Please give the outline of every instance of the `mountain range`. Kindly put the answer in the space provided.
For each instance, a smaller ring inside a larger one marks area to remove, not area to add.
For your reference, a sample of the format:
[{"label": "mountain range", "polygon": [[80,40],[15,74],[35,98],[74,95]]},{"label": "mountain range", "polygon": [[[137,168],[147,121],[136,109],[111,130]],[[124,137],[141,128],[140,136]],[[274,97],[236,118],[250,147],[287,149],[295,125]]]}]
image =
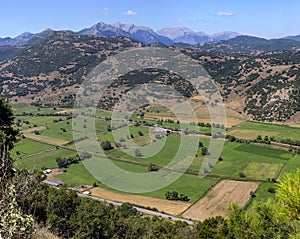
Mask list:
[{"label": "mountain range", "polygon": [[[100,22],[88,28],[83,29],[75,33],[83,35],[105,36],[112,37],[110,36],[119,37],[127,37],[145,44],[159,43],[168,46],[190,47],[191,46],[208,43],[209,44],[202,47],[196,46],[201,49],[220,48],[222,52],[224,41],[235,39],[238,41],[227,42],[224,44],[231,44],[235,45],[240,43],[241,38],[236,38],[242,35],[236,32],[227,31],[209,35],[203,32],[197,32],[185,27],[180,27],[164,28],[156,32],[152,29],[148,27],[131,24],[116,23],[112,24],[107,24],[103,22]],[[26,32],[14,38],[7,37],[5,38],[0,38],[0,46],[23,46],[31,42],[40,40],[43,36],[45,32],[49,33],[54,32],[50,29],[46,29],[45,31],[35,34]],[[265,48],[267,44],[273,43],[277,40],[280,40],[276,42],[285,46],[290,39],[290,45],[294,45],[292,41],[300,42],[300,35],[295,36],[289,36],[279,39],[266,40],[266,39],[248,36],[248,42],[242,42],[243,44],[254,45],[255,48],[257,43]],[[288,48],[289,51],[294,46]],[[285,51],[285,47],[281,48]]]},{"label": "mountain range", "polygon": [[[206,42],[226,40],[230,39],[241,34],[232,32],[226,32],[218,33],[211,35],[206,34],[202,32],[197,33],[192,30],[188,28],[164,28],[156,32],[152,29],[148,27],[144,26],[139,26],[132,24],[125,24],[121,23],[107,24],[103,22],[100,22],[88,28],[86,28],[77,32],[79,34],[85,35],[106,36],[119,36],[128,37],[135,40],[139,41],[145,44],[160,43],[168,46],[172,45],[176,45],[176,43],[182,43],[190,45],[193,45]],[[30,32],[26,32],[14,38],[7,37],[5,38],[0,38],[0,46],[21,46],[25,45],[33,38],[39,34],[28,33]],[[50,29],[45,30],[49,31]]]},{"label": "mountain range", "polygon": [[[235,38],[214,43],[204,43],[188,48],[180,48],[176,45],[176,49],[198,61],[215,81],[218,86],[227,106],[248,118],[263,121],[280,122],[289,120],[296,121],[300,119],[300,88],[299,84],[300,74],[300,50],[300,42],[287,39],[269,40],[246,36],[238,36]],[[0,47],[0,93],[13,100],[23,100],[42,106],[71,106],[78,87],[92,69],[108,57],[128,49],[145,46],[145,44],[127,37],[120,37],[116,36],[106,37],[79,34],[71,31],[53,31],[49,29],[35,35],[23,46],[8,46]],[[158,72],[146,72],[145,74],[129,75],[120,80],[117,87],[113,87],[111,92],[103,98],[102,108],[111,108],[115,99],[122,95],[127,88],[144,82],[150,74],[154,80],[160,80],[177,88],[187,94],[191,90],[178,79],[165,76]],[[152,44],[156,46],[164,46],[161,44]],[[133,29],[126,31],[138,32]],[[129,26],[123,26],[124,30]],[[175,49],[171,45],[169,49]]]}]

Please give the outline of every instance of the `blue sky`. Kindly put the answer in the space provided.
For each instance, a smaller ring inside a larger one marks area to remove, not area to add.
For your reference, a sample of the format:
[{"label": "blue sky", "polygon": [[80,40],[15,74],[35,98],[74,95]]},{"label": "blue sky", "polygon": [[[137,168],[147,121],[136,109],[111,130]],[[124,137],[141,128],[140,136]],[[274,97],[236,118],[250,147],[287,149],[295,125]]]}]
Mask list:
[{"label": "blue sky", "polygon": [[208,0],[204,1],[200,0],[186,0],[182,1],[176,0],[101,0],[3,0],[1,3],[0,14],[0,37],[4,37],[8,36],[13,37],[26,31],[36,33],[48,28],[59,30],[67,29],[77,31],[101,21],[108,23],[120,22],[125,23],[131,23],[148,26],[156,30],[166,27],[188,27],[196,31],[202,31],[208,33],[214,33],[224,31],[236,31],[240,33],[270,38],[300,34],[300,0],[294,0]]}]

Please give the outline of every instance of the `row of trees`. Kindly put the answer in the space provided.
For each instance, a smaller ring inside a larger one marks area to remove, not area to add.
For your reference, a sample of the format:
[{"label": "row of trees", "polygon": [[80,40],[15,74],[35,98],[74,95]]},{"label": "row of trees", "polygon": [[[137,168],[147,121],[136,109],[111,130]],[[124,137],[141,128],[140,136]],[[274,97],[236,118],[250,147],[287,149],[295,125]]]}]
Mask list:
[{"label": "row of trees", "polygon": [[77,164],[82,160],[88,159],[92,157],[92,154],[85,152],[83,152],[78,155],[66,157],[60,157],[56,158],[56,162],[57,162],[59,168],[67,168],[72,164]]},{"label": "row of trees", "polygon": [[165,194],[165,198],[168,200],[182,201],[187,202],[190,200],[187,195],[181,194],[180,194],[176,191],[167,191]]}]

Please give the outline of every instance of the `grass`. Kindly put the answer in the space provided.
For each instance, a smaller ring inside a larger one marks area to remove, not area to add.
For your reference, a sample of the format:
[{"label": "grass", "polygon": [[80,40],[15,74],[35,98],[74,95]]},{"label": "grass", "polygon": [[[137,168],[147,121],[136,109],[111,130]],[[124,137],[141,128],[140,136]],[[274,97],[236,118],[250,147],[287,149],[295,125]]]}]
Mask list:
[{"label": "grass", "polygon": [[[92,185],[95,181],[99,183],[97,179],[95,179],[84,165],[84,163],[80,162],[79,164],[75,164],[71,165],[67,169],[65,173],[57,175],[56,177],[63,182],[70,186],[78,186],[84,184]],[[117,166],[129,172],[142,173],[148,172],[147,168],[122,162],[120,162],[114,161],[113,163]]]},{"label": "grass", "polygon": [[287,173],[294,173],[299,167],[300,169],[300,155],[294,155],[287,163],[283,170],[283,172],[280,177]]},{"label": "grass", "polygon": [[273,178],[277,178],[283,166],[283,164],[277,163],[264,163],[250,162],[244,170],[245,175],[250,178],[261,179]]},{"label": "grass", "polygon": [[206,179],[208,178],[200,179],[199,177],[191,175],[183,174],[178,180],[164,188],[159,190],[147,193],[141,194],[141,195],[165,199],[165,193],[168,191],[176,191],[180,194],[182,193],[188,196],[190,200],[189,202],[194,203],[200,199],[204,194],[218,182],[218,179]]},{"label": "grass", "polygon": [[17,158],[35,153],[51,149],[53,146],[39,142],[27,139],[21,139],[20,141],[16,143],[15,147],[12,149],[11,153],[11,157],[13,158]]},{"label": "grass", "polygon": [[259,135],[263,136],[261,137],[268,136],[274,136],[276,140],[291,138],[289,139],[296,140],[300,140],[300,128],[293,127],[282,125],[270,124],[262,123],[250,122],[246,122],[234,127],[230,132],[229,130],[228,134],[235,136],[239,138],[248,139],[254,139]]},{"label": "grass", "polygon": [[226,142],[222,154],[223,161],[218,162],[215,167],[212,171],[212,173],[220,174],[230,176],[239,177],[239,173],[245,170],[250,162],[261,163],[269,163],[267,164],[275,163],[284,165],[288,163],[289,160],[293,157],[293,153],[288,152],[276,149],[268,148],[260,146],[250,144],[246,144]]},{"label": "grass", "polygon": [[[165,194],[167,191],[171,191],[175,190],[180,193],[182,193],[189,196],[191,203],[195,202],[205,194],[205,192],[218,182],[218,179],[201,179],[196,176],[190,175],[182,175],[179,179],[168,186],[162,189],[151,192],[138,194],[140,195],[158,198],[165,199]],[[60,174],[56,175],[56,178],[67,184],[69,186],[78,186],[84,184],[92,185],[95,181],[102,187],[113,191],[118,192],[98,182],[90,173],[85,167],[81,161],[79,164],[71,165],[67,170],[67,172]],[[140,173],[144,173],[148,172],[147,168],[141,166],[129,164],[124,162],[118,162],[114,161],[114,164],[123,169],[132,172]]]},{"label": "grass", "polygon": [[33,125],[42,126],[47,126],[48,124],[52,124],[54,120],[56,120],[60,119],[64,120],[67,118],[63,116],[18,116],[17,115],[16,120],[21,120],[21,122],[29,121],[28,122],[30,123],[28,124],[23,123],[21,127],[20,128],[21,130],[29,128],[35,126]]},{"label": "grass", "polygon": [[65,173],[59,174],[55,176],[58,179],[69,186],[73,186],[86,185],[93,185],[94,182],[98,182],[97,181],[88,171],[84,166],[82,162],[79,162],[79,164],[74,164],[69,166],[69,168],[67,168]]},{"label": "grass", "polygon": [[265,202],[269,199],[271,198],[275,198],[275,193],[271,193],[267,191],[269,190],[267,189],[272,188],[276,189],[277,188],[276,184],[269,182],[261,182],[259,186],[255,193],[256,197],[252,199],[250,205],[247,206],[250,207],[248,206],[252,207],[255,202]]},{"label": "grass", "polygon": [[[223,161],[217,163],[211,173],[235,177],[239,177],[239,173],[243,171],[248,178],[263,179],[278,177],[282,170],[282,175],[288,172],[292,172],[300,167],[300,155],[295,156],[293,153],[281,150],[264,147],[252,144],[246,144],[226,142],[222,154]],[[120,149],[116,148],[107,152],[107,156],[132,161],[141,165],[117,161],[112,161],[115,165],[129,172],[140,173],[148,173],[148,164],[153,163],[159,166],[165,166],[175,157],[182,138],[179,134],[172,134],[163,140],[157,140],[152,147],[146,147],[150,142],[149,127],[139,126],[129,126],[129,133],[134,135],[133,142],[140,146],[146,146],[141,149],[143,155],[153,155],[147,158],[137,158],[127,154]],[[194,175],[184,174],[179,179],[163,189],[147,193],[141,195],[164,199],[166,191],[175,191],[188,195],[192,203],[198,200],[219,180],[211,178],[201,179]],[[17,116],[17,119],[30,121],[30,125],[23,125],[21,129],[25,129],[36,124],[47,128],[40,131],[41,136],[46,136],[55,142],[60,140],[69,141],[73,140],[72,120],[66,120],[66,116]],[[255,139],[259,133],[262,137],[274,135],[278,139],[284,138],[299,139],[300,128],[294,128],[286,126],[246,122],[229,130],[229,134],[238,133],[240,138],[249,137]],[[60,148],[15,161],[15,166],[19,168],[26,168],[30,170],[46,168],[57,168],[56,158],[76,155],[76,150],[69,150]],[[71,165],[65,173],[57,175],[58,179],[71,186],[98,182],[100,186],[107,189],[109,188],[97,181],[85,167],[83,161],[78,164]],[[79,132],[83,129],[85,124],[87,131],[95,121],[96,133],[100,142],[106,140],[115,142],[112,132],[107,132],[107,127],[112,123],[101,119],[94,119],[87,117],[80,117],[76,120]],[[53,146],[28,139],[22,139],[11,152],[13,158],[24,156],[53,148]],[[31,107],[20,103],[14,106],[19,112],[34,113],[50,113],[57,112],[64,109],[51,109]],[[256,193],[257,197],[253,201],[266,199],[275,196],[266,190],[270,187],[275,187],[273,183],[261,183]],[[189,169],[197,172],[201,167],[204,158],[201,154],[201,147],[196,153],[197,154]],[[92,145],[89,138],[78,143],[87,151],[95,151],[96,145]],[[204,133],[210,132],[211,128],[184,124],[184,128],[192,130],[199,130]],[[95,115],[102,118],[111,116],[110,112],[99,110]],[[124,131],[123,137],[126,141],[121,144],[128,144],[126,128],[121,128],[114,133],[120,133]],[[180,124],[164,122],[163,127],[179,128]],[[158,109],[161,114],[168,113],[162,108],[152,108],[150,113],[155,115]],[[206,148],[211,139],[199,137]],[[156,124],[156,120],[144,120],[148,123]],[[56,123],[52,121],[60,118],[64,120]],[[188,145],[184,151],[189,154]],[[142,132],[143,136],[138,135],[138,131]],[[156,154],[155,149],[162,149]],[[20,151],[20,155],[16,155],[16,151]],[[121,121],[116,123],[120,125]]]},{"label": "grass", "polygon": [[38,114],[51,114],[59,112],[66,109],[60,108],[50,108],[38,107],[27,105],[23,103],[13,104],[14,114],[16,115],[29,114],[37,115]]},{"label": "grass", "polygon": [[17,168],[25,168],[29,170],[33,170],[35,169],[37,170],[45,168],[57,168],[56,158],[59,157],[65,157],[72,156],[76,155],[76,152],[74,151],[63,149],[54,149],[54,150],[47,152],[42,153],[38,155],[36,155],[18,160],[14,163]]}]

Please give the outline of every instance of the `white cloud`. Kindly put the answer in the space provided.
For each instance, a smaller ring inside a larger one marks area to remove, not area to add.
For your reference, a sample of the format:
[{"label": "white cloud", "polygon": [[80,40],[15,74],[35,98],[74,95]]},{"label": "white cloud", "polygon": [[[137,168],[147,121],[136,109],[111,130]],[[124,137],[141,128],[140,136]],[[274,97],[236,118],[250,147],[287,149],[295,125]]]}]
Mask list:
[{"label": "white cloud", "polygon": [[137,14],[138,13],[132,10],[129,10],[125,12],[124,15],[129,16],[133,16]]},{"label": "white cloud", "polygon": [[215,14],[218,16],[233,16],[233,13],[229,12],[228,12],[221,11]]},{"label": "white cloud", "polygon": [[104,8],[104,13],[103,13],[105,17],[106,15],[106,17],[110,15],[109,9],[108,8]]}]

